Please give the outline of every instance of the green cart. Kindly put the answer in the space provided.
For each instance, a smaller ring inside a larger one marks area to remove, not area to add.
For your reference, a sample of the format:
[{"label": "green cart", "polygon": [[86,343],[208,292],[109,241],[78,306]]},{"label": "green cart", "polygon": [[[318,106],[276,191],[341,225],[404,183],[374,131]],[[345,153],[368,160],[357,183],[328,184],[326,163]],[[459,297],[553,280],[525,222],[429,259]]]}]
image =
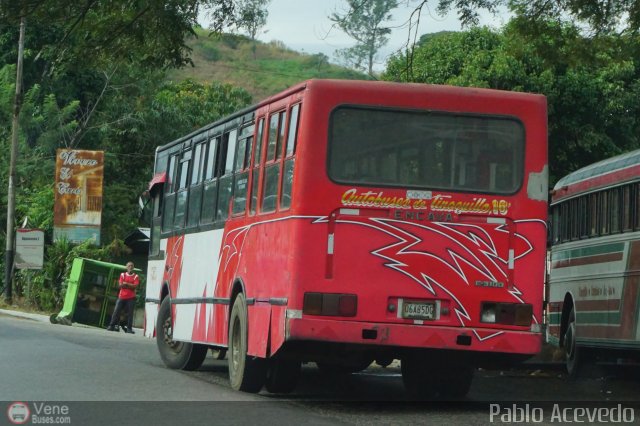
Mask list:
[{"label": "green cart", "polygon": [[[116,303],[118,291],[118,282],[120,274],[127,270],[124,265],[115,264],[83,258],[75,258],[73,263],[69,278],[67,282],[67,288],[64,306],[60,313],[51,316],[51,322],[69,325],[73,322],[99,327],[105,327],[109,322]],[[139,327],[142,322],[141,311],[138,307],[143,304],[144,294],[144,280],[139,269],[134,270],[140,277],[141,283],[137,291],[136,312],[133,325]]]}]

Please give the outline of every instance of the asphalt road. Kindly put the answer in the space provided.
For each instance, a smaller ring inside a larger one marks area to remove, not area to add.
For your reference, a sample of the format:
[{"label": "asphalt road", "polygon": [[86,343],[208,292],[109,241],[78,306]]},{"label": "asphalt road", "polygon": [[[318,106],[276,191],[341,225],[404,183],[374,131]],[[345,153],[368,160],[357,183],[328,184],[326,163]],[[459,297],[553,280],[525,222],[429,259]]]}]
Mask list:
[{"label": "asphalt road", "polygon": [[[372,367],[359,374],[332,377],[321,373],[313,364],[305,365],[298,390],[290,395],[274,395],[263,392],[257,395],[235,392],[228,386],[227,363],[209,357],[198,371],[188,372],[168,370],[159,358],[154,341],[143,337],[80,326],[66,326],[12,317],[0,313],[0,402],[0,425],[8,423],[5,413],[12,402],[19,401],[29,404],[32,414],[38,409],[42,412],[42,401],[54,407],[67,406],[71,424],[161,425],[166,424],[299,424],[311,425],[348,424],[483,424],[522,420],[507,415],[523,413],[527,405],[544,407],[543,424],[558,424],[550,419],[554,402],[560,402],[571,407],[621,406],[634,408],[634,423],[640,423],[640,382],[637,370],[605,369],[571,382],[559,369],[539,366],[509,371],[477,371],[468,397],[463,402],[416,402],[409,400],[403,388],[399,368]],[[65,421],[62,415],[52,419]]]}]

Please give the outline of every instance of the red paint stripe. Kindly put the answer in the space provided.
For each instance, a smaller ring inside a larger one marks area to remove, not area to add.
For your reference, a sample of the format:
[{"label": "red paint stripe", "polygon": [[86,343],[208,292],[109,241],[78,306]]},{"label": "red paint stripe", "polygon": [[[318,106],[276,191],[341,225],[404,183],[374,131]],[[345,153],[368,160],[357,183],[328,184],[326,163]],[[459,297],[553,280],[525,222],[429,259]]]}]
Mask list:
[{"label": "red paint stripe", "polygon": [[623,259],[623,252],[619,252],[615,253],[611,253],[577,258],[561,260],[559,261],[553,262],[552,267],[555,268],[559,268],[579,266],[594,264],[611,262],[615,261],[619,261]]},{"label": "red paint stripe", "polygon": [[554,203],[568,197],[579,194],[588,190],[591,190],[607,186],[611,184],[623,182],[637,177],[640,173],[640,164],[635,166],[601,175],[579,182],[570,185],[559,189],[554,193],[553,202]]},{"label": "red paint stripe", "polygon": [[613,327],[597,325],[588,325],[588,326],[577,324],[577,333],[579,337],[590,338],[614,338],[612,334],[619,334],[619,327]]},{"label": "red paint stripe", "polygon": [[336,237],[335,233],[336,223],[336,214],[334,211],[330,216],[328,222],[328,230],[326,243],[327,245],[327,252],[328,250],[329,237],[332,236],[333,238],[333,242],[332,253],[327,253],[325,267],[325,279],[333,279],[334,259],[334,254],[336,246]]},{"label": "red paint stripe", "polygon": [[[640,286],[640,278],[637,274],[633,276],[627,276],[624,281],[624,286],[622,299],[623,301],[622,312],[622,318],[621,335],[630,338],[635,338],[636,331],[638,325],[636,319],[638,317],[637,313],[638,305],[638,289]],[[635,241],[630,244],[627,271],[636,271],[640,270],[640,241]]]},{"label": "red paint stripe", "polygon": [[551,302],[548,304],[548,308],[547,308],[549,312],[561,312],[562,310],[563,302]]},{"label": "red paint stripe", "polygon": [[[627,276],[624,281],[624,287],[622,293],[622,302],[620,308],[621,318],[621,322],[620,326],[601,326],[597,325],[581,326],[578,322],[579,335],[583,337],[592,338],[635,340],[636,329],[638,325],[636,320],[637,316],[639,288],[640,286],[640,277],[636,275],[632,276]],[[630,244],[629,259],[627,270],[640,270],[640,241],[635,241]]]},{"label": "red paint stripe", "polygon": [[576,308],[578,312],[591,311],[619,311],[621,302],[619,299],[608,300],[604,299],[602,300],[580,300],[576,301]]}]

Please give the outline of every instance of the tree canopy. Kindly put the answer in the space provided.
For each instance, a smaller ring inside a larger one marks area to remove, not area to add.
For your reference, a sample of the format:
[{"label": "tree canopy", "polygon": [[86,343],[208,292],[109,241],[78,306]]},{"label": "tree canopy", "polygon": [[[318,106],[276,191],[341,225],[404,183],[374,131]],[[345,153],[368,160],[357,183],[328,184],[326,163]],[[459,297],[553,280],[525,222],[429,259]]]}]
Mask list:
[{"label": "tree canopy", "polygon": [[[437,11],[443,15],[455,10],[464,26],[474,25],[478,24],[479,11],[484,10],[495,13],[502,8],[510,8],[517,16],[531,20],[564,20],[584,23],[595,33],[606,33],[627,32],[637,34],[640,24],[640,0],[634,0],[494,0],[438,0]],[[414,7],[419,8],[427,4],[428,0],[414,0]]]},{"label": "tree canopy", "polygon": [[[56,149],[64,147],[105,150],[105,177],[103,193],[102,241],[121,239],[137,225],[137,197],[145,187],[151,173],[155,148],[237,109],[249,105],[250,97],[246,91],[221,84],[174,83],[166,81],[165,69],[189,64],[189,50],[186,45],[186,36],[192,34],[198,13],[203,8],[225,20],[231,19],[235,0],[182,1],[120,0],[105,2],[94,0],[25,0],[0,3],[0,137],[8,142],[15,89],[18,31],[21,18],[26,18],[25,57],[19,151],[16,181],[16,220],[21,221],[28,215],[30,226],[45,228],[50,238],[52,227],[53,180]],[[6,206],[7,170],[7,155],[0,158],[0,196]],[[0,211],[0,221],[6,221],[5,211]]]},{"label": "tree canopy", "polygon": [[238,4],[236,8],[236,15],[235,19],[237,27],[245,30],[248,36],[253,40],[255,40],[258,32],[266,24],[268,16],[268,6],[271,0],[238,0]]},{"label": "tree canopy", "polygon": [[397,0],[347,0],[348,7],[345,13],[341,14],[334,12],[329,17],[339,28],[356,41],[355,46],[340,50],[337,55],[343,58],[346,63],[360,70],[365,70],[372,76],[375,56],[381,47],[387,44],[391,29],[382,25],[391,19],[391,11],[398,6]]},{"label": "tree canopy", "polygon": [[538,21],[537,35],[520,31],[523,25],[530,29],[521,19],[515,19],[501,31],[477,28],[462,32],[436,34],[423,37],[414,51],[395,56],[389,63],[383,78],[389,80],[480,87],[540,93],[547,95],[549,114],[549,147],[551,183],[573,170],[616,154],[640,147],[640,64],[637,60],[640,49],[640,39],[636,36],[616,36],[584,37],[575,25],[550,21]]}]

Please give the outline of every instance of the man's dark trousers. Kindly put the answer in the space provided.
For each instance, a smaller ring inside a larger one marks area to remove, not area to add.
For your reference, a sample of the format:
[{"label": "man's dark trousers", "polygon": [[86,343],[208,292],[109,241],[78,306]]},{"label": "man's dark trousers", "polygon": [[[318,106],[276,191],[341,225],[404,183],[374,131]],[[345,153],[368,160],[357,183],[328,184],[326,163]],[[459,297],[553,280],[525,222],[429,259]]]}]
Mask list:
[{"label": "man's dark trousers", "polygon": [[114,327],[119,321],[119,317],[122,309],[126,309],[127,317],[127,330],[130,331],[132,330],[133,319],[133,315],[135,302],[136,298],[124,299],[119,298],[116,303],[114,311],[110,322],[109,327]]}]

